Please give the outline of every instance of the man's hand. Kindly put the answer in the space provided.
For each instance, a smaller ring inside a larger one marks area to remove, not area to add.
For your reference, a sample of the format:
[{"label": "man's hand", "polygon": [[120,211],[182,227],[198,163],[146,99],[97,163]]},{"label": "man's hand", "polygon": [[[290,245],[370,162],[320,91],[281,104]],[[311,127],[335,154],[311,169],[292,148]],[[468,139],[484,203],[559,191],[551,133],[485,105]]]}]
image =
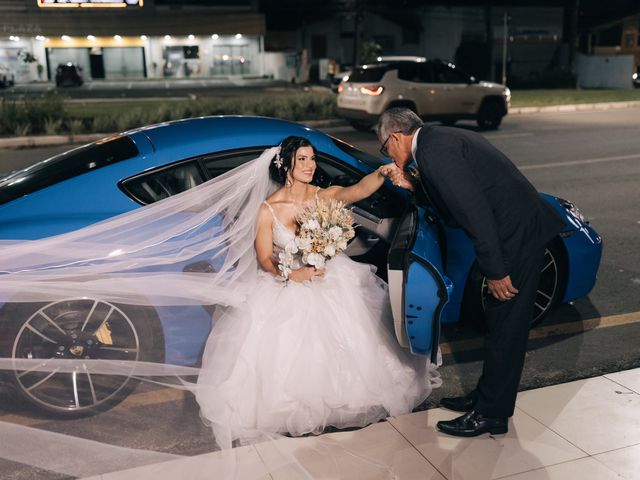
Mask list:
[{"label": "man's hand", "polygon": [[487,285],[490,292],[497,300],[503,301],[507,301],[513,298],[513,297],[520,291],[513,286],[509,275],[501,279],[497,280],[493,280],[487,279]]},{"label": "man's hand", "polygon": [[408,190],[414,191],[414,187],[413,180],[410,174],[404,171],[395,165],[391,163],[387,171],[387,176],[391,181],[395,185]]}]

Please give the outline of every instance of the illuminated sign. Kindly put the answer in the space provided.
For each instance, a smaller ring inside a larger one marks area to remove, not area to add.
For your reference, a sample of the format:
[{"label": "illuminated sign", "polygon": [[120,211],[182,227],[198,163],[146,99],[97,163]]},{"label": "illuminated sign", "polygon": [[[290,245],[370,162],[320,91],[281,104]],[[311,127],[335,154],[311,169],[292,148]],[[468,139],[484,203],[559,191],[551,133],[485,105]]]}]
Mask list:
[{"label": "illuminated sign", "polygon": [[82,7],[105,8],[125,8],[129,6],[134,7],[142,7],[145,0],[38,0],[38,6],[42,8],[55,7]]}]

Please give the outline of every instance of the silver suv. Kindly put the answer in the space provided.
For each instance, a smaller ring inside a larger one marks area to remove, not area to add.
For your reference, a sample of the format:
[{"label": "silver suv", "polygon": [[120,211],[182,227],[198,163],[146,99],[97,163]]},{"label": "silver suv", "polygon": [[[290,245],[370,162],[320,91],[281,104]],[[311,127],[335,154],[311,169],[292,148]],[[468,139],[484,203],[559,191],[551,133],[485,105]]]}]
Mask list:
[{"label": "silver suv", "polygon": [[497,129],[510,106],[511,92],[506,86],[486,81],[479,81],[456,68],[453,64],[437,60],[428,60],[423,57],[378,57],[378,63],[360,66],[354,69],[348,79],[344,79],[338,89],[337,103],[339,116],[347,119],[356,129],[367,130],[376,123],[379,116],[386,110],[393,107],[408,107],[425,120],[436,120],[450,126],[462,119],[475,119],[482,129]]}]

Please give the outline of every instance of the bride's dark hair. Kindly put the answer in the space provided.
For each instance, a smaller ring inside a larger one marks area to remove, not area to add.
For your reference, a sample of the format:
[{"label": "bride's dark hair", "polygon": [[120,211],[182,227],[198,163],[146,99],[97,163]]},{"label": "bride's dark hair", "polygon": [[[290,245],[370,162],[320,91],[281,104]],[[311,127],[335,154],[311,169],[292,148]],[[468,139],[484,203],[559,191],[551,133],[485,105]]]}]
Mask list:
[{"label": "bride's dark hair", "polygon": [[302,147],[312,147],[315,156],[316,150],[309,140],[303,137],[295,136],[290,136],[281,141],[279,157],[281,163],[279,167],[276,163],[277,159],[273,162],[271,162],[269,169],[270,178],[280,185],[284,185],[286,181],[288,171],[292,170],[295,165],[295,155],[298,149]]}]

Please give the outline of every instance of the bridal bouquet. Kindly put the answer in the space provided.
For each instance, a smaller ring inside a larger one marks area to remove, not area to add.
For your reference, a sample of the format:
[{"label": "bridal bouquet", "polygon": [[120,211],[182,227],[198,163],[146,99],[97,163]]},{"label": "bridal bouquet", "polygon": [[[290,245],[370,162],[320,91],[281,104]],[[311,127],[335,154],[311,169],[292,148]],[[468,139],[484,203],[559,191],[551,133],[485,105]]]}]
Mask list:
[{"label": "bridal bouquet", "polygon": [[295,254],[301,255],[302,263],[319,268],[323,268],[326,262],[347,248],[347,242],[355,236],[353,225],[353,218],[350,211],[344,207],[344,203],[334,200],[319,200],[304,207],[302,211],[296,216],[297,228],[295,239],[287,245],[284,251],[280,253],[279,258],[280,262],[278,267],[286,279],[291,271],[291,265]]},{"label": "bridal bouquet", "polygon": [[344,207],[344,203],[334,200],[325,201],[320,200],[307,206],[299,213],[296,219],[298,224],[297,234],[295,239],[296,245],[302,253],[302,262],[317,268],[323,267],[325,262],[346,249],[348,240],[354,237],[353,218],[350,211]]}]

